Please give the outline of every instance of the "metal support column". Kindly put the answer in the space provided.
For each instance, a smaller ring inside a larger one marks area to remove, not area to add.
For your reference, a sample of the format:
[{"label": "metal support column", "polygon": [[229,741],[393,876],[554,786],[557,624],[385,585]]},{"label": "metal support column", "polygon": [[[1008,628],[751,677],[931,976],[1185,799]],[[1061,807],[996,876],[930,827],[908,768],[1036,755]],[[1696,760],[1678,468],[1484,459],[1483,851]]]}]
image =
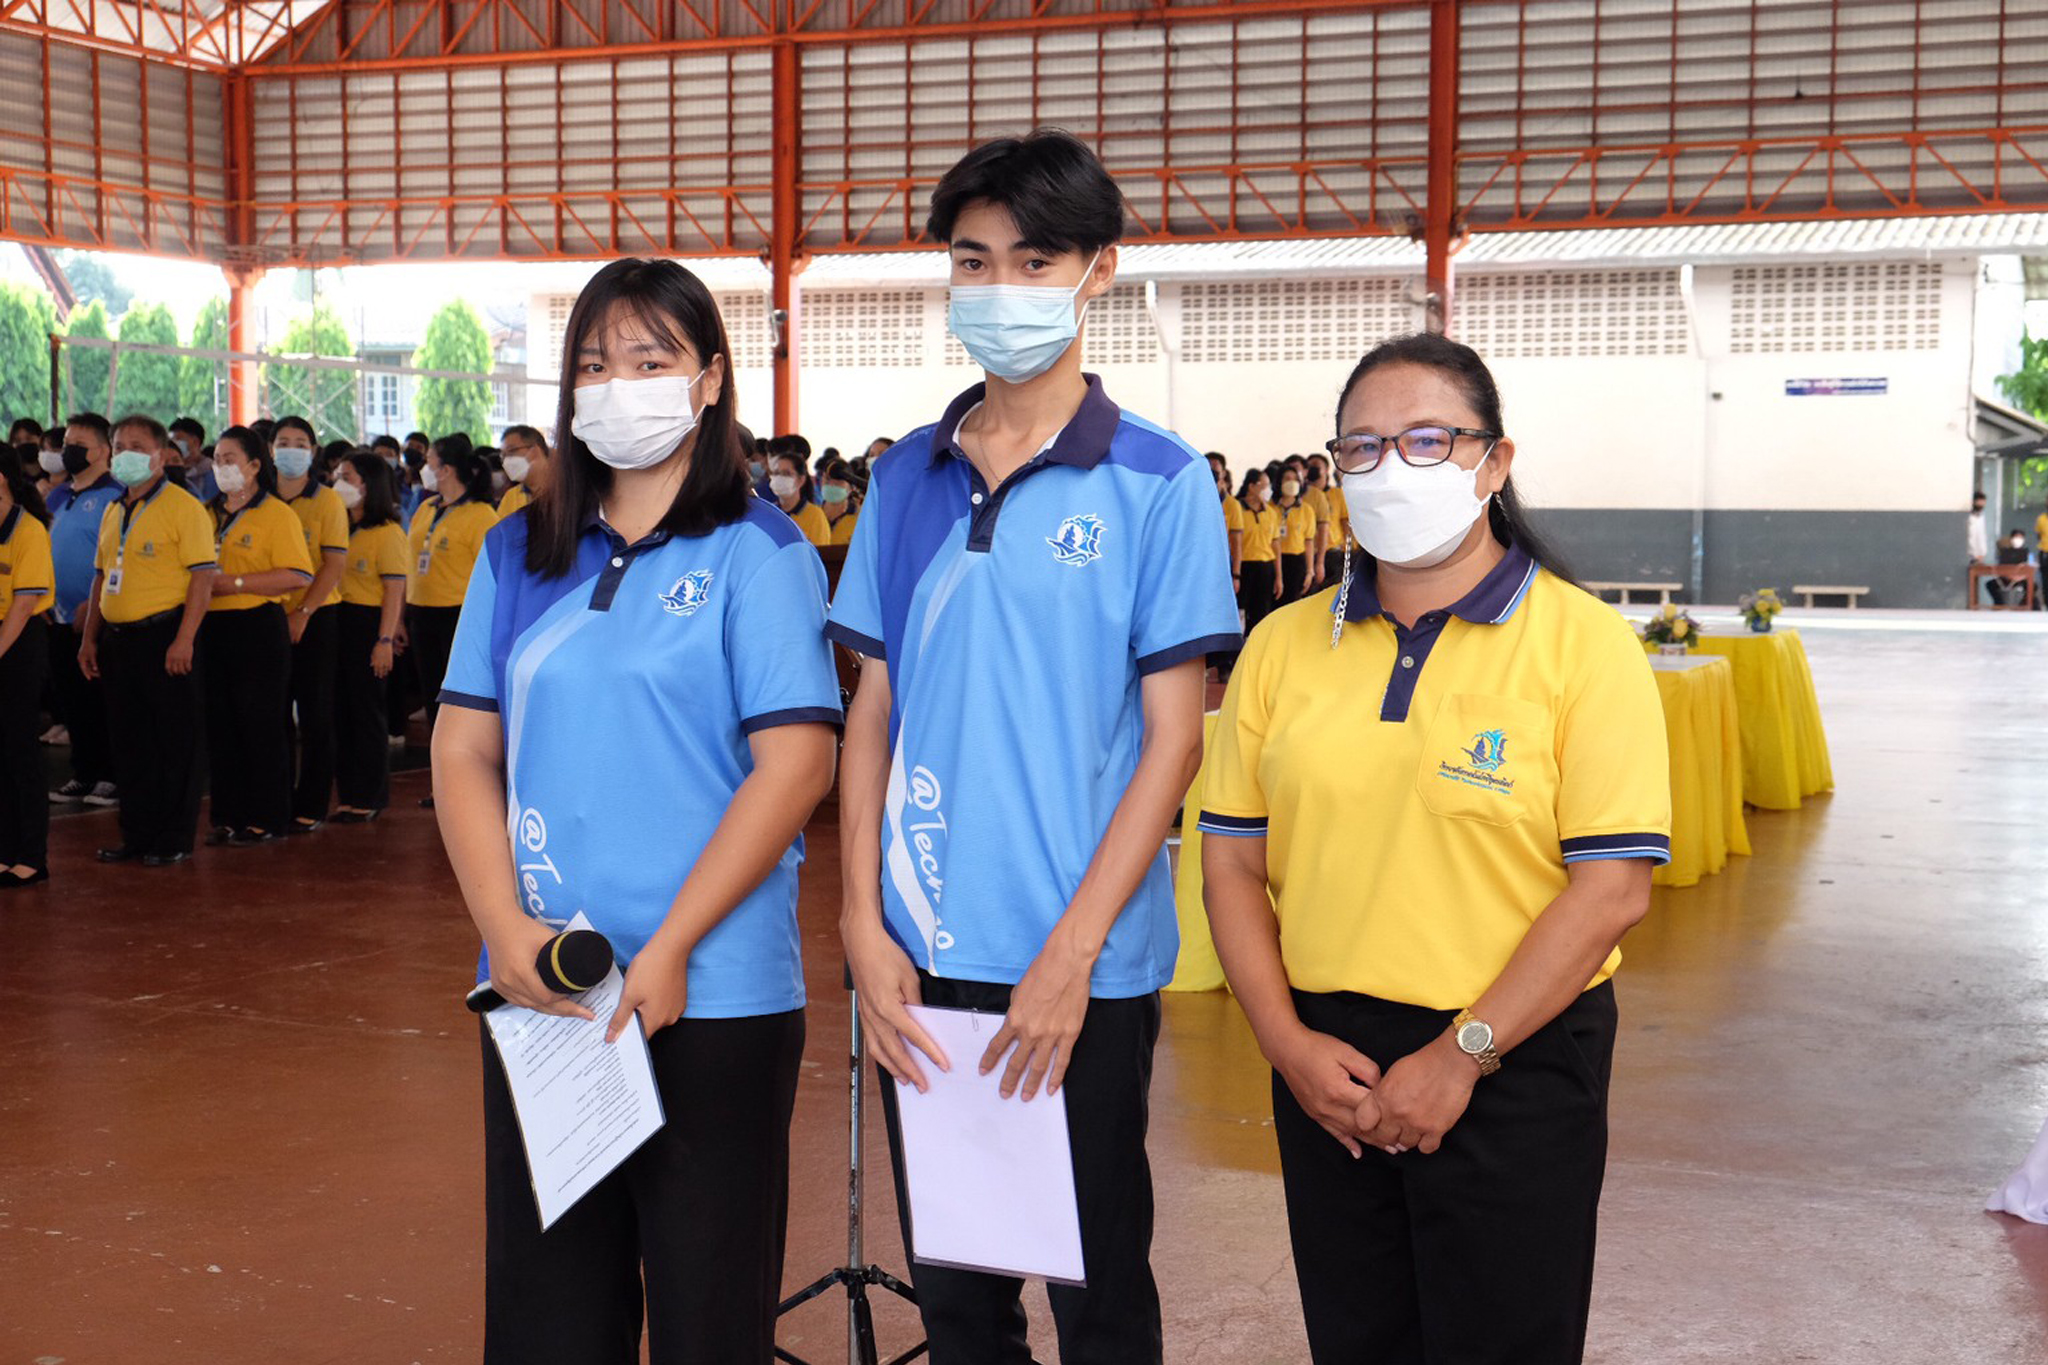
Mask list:
[{"label": "metal support column", "polygon": [[771,273],[771,317],[774,385],[773,422],[775,435],[789,434],[797,429],[800,346],[800,298],[794,279],[803,267],[799,249],[801,204],[798,188],[801,154],[800,135],[799,52],[795,43],[783,40],[774,47],[772,57],[772,182],[769,266]]},{"label": "metal support column", "polygon": [[[240,353],[252,352],[251,324],[254,307],[254,287],[264,272],[255,268],[228,266],[222,269],[229,286],[228,305],[228,350]],[[229,361],[229,418],[234,425],[247,425],[257,419],[260,412],[257,368],[254,362],[247,360]]]},{"label": "metal support column", "polygon": [[[249,259],[254,235],[253,134],[253,101],[251,84],[247,77],[235,72],[224,78],[224,98],[227,114],[227,137],[224,145],[226,180],[230,202],[227,220],[229,235],[229,262],[221,267],[229,288],[229,350],[242,353],[253,351],[251,328],[254,288],[264,272]],[[247,425],[259,416],[257,368],[251,361],[229,361],[229,419],[235,425]]]},{"label": "metal support column", "polygon": [[1458,115],[1458,85],[1460,24],[1458,0],[1433,0],[1431,9],[1430,71],[1426,198],[1423,229],[1425,256],[1426,327],[1433,332],[1448,333],[1451,324],[1453,281],[1452,253],[1454,240],[1463,232],[1457,214],[1456,126]]}]

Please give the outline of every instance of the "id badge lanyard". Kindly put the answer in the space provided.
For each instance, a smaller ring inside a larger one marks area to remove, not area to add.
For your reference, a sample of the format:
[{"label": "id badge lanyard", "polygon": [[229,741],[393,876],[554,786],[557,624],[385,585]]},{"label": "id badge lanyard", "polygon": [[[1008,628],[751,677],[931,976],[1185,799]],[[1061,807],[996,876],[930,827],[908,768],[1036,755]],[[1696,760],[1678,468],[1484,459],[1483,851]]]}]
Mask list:
[{"label": "id badge lanyard", "polygon": [[121,524],[117,545],[116,562],[104,585],[104,591],[109,594],[119,594],[121,590],[125,564],[125,549],[133,521],[161,492],[164,485],[161,483],[138,503],[123,502]]},{"label": "id badge lanyard", "polygon": [[423,581],[428,577],[431,567],[434,536],[442,519],[457,506],[467,499],[463,498],[453,503],[443,503],[436,509],[429,526],[429,534],[423,543],[417,560],[416,575],[418,580]]}]

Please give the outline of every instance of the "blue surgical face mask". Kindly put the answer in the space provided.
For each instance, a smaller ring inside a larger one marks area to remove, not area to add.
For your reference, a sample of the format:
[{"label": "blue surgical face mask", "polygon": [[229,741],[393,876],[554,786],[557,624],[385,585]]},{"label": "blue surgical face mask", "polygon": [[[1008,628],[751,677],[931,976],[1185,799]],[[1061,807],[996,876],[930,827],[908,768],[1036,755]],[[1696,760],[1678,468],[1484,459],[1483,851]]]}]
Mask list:
[{"label": "blue surgical face mask", "polygon": [[306,476],[310,470],[314,453],[309,449],[282,447],[275,450],[274,458],[278,473],[285,478],[297,479]]},{"label": "blue surgical face mask", "polygon": [[152,457],[147,453],[131,450],[120,450],[113,455],[110,468],[114,477],[126,487],[132,488],[148,482],[154,474]]},{"label": "blue surgical face mask", "polygon": [[1073,302],[1091,278],[1101,254],[1099,250],[1078,284],[1071,290],[1039,285],[955,285],[950,290],[948,327],[975,362],[990,374],[1013,383],[1025,383],[1049,370],[1074,343],[1086,305],[1078,315]]}]

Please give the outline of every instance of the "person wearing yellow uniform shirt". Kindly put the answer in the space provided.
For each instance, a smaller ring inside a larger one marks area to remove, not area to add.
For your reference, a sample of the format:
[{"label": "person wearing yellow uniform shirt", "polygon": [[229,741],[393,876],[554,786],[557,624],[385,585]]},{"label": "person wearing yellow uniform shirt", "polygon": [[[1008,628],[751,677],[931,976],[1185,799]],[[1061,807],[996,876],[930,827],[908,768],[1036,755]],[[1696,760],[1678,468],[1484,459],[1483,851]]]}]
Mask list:
[{"label": "person wearing yellow uniform shirt", "polygon": [[339,805],[331,820],[339,824],[363,824],[375,819],[388,803],[387,691],[407,585],[408,539],[398,519],[396,478],[386,460],[370,452],[356,451],[339,464],[333,490],[345,506],[351,527],[338,605],[336,662],[337,728],[336,786]]},{"label": "person wearing yellow uniform shirt", "polygon": [[1652,867],[1669,857],[1670,791],[1661,703],[1640,643],[1616,613],[1553,572],[1554,556],[1529,529],[1508,476],[1514,459],[1491,374],[1469,347],[1429,334],[1388,341],[1364,357],[1342,393],[1334,449],[1360,548],[1350,581],[1278,612],[1247,645],[1220,714],[1201,799],[1205,896],[1219,958],[1268,1061],[1291,1241],[1313,1362],[1438,1359],[1468,1365],[1564,1365],[1583,1354],[1607,1136],[1606,1101],[1617,1016],[1611,984],[1622,936],[1648,910]]},{"label": "person wearing yellow uniform shirt", "polygon": [[429,495],[416,510],[410,527],[406,627],[398,644],[409,649],[431,729],[440,711],[440,693],[464,596],[485,535],[500,519],[491,501],[491,471],[466,436],[458,432],[432,443],[421,470],[422,485]]},{"label": "person wearing yellow uniform shirt", "polygon": [[1273,610],[1280,591],[1278,568],[1278,542],[1282,531],[1279,514],[1270,501],[1273,481],[1263,468],[1254,468],[1247,472],[1240,488],[1238,500],[1243,513],[1243,529],[1239,564],[1238,603],[1244,615],[1244,627],[1247,640],[1253,628]]},{"label": "person wearing yellow uniform shirt", "polygon": [[211,506],[217,527],[218,569],[201,639],[209,665],[205,672],[206,723],[210,789],[208,845],[252,846],[282,837],[291,817],[292,763],[290,732],[292,641],[283,603],[312,584],[315,572],[300,519],[277,494],[277,473],[270,447],[260,433],[233,426],[216,438],[213,475],[220,493]]},{"label": "person wearing yellow uniform shirt", "polygon": [[801,456],[788,453],[772,455],[769,464],[771,494],[781,510],[791,518],[814,547],[833,544],[831,523],[817,503]]},{"label": "person wearing yellow uniform shirt", "polygon": [[499,501],[497,511],[501,520],[528,506],[544,487],[551,468],[552,456],[544,436],[534,426],[516,425],[506,429],[500,451],[504,471],[512,485]]},{"label": "person wearing yellow uniform shirt", "polygon": [[2038,573],[2040,580],[2035,596],[2035,610],[2048,610],[2048,506],[2044,506],[2044,512],[2037,516],[2035,531],[2037,545]]},{"label": "person wearing yellow uniform shirt", "polygon": [[335,750],[335,698],[334,687],[338,592],[348,540],[348,515],[335,491],[322,480],[324,469],[316,460],[314,431],[304,418],[289,416],[279,419],[272,449],[277,475],[278,498],[298,517],[314,572],[312,583],[283,602],[292,641],[290,701],[296,737],[297,759],[289,833],[308,833],[324,823],[334,782]]},{"label": "person wearing yellow uniform shirt", "polygon": [[820,508],[831,529],[830,544],[844,546],[851,543],[858,517],[856,491],[860,483],[859,478],[844,460],[834,459],[823,468],[818,491]]},{"label": "person wearing yellow uniform shirt", "polygon": [[127,491],[104,512],[78,657],[85,678],[103,678],[119,801],[120,844],[99,849],[98,859],[112,864],[138,860],[146,867],[172,866],[190,859],[200,805],[199,715],[204,705],[198,662],[198,638],[216,576],[216,529],[204,504],[163,477],[167,457],[176,458],[167,430],[153,418],[137,415],[123,420],[112,432],[111,472]]},{"label": "person wearing yellow uniform shirt", "polygon": [[43,624],[55,601],[55,574],[45,505],[29,473],[10,453],[0,454],[0,891],[47,882],[48,793],[38,740],[42,695],[49,673],[49,644]]},{"label": "person wearing yellow uniform shirt", "polygon": [[1299,599],[1305,591],[1308,578],[1308,550],[1315,537],[1318,521],[1314,508],[1304,498],[1301,477],[1292,466],[1283,465],[1281,469],[1279,495],[1273,504],[1280,518],[1279,557],[1281,585],[1279,603],[1284,604]]},{"label": "person wearing yellow uniform shirt", "polygon": [[1316,508],[1319,522],[1316,540],[1310,548],[1310,591],[1337,580],[1341,568],[1342,552],[1348,524],[1342,498],[1330,473],[1326,456],[1319,453],[1309,455],[1305,463],[1306,499]]}]

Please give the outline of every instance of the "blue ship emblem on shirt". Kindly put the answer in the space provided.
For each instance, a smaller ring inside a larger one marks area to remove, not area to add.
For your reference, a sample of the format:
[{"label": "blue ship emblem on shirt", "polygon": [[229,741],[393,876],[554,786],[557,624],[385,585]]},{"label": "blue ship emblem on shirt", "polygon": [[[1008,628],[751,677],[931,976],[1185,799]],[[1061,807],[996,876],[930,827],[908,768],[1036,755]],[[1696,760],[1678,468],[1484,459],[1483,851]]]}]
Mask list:
[{"label": "blue ship emblem on shirt", "polygon": [[699,570],[687,574],[678,579],[669,591],[661,595],[660,599],[665,610],[679,616],[687,617],[695,614],[707,602],[713,575],[709,570]]},{"label": "blue ship emblem on shirt", "polygon": [[1464,751],[1471,759],[1475,768],[1486,773],[1496,772],[1504,765],[1506,737],[1504,731],[1496,729],[1480,733],[1476,736],[1474,745]]},{"label": "blue ship emblem on shirt", "polygon": [[1062,564],[1085,565],[1100,557],[1100,544],[1105,528],[1101,519],[1091,514],[1068,518],[1062,522],[1054,536],[1047,538],[1047,543],[1053,547],[1056,559]]}]

